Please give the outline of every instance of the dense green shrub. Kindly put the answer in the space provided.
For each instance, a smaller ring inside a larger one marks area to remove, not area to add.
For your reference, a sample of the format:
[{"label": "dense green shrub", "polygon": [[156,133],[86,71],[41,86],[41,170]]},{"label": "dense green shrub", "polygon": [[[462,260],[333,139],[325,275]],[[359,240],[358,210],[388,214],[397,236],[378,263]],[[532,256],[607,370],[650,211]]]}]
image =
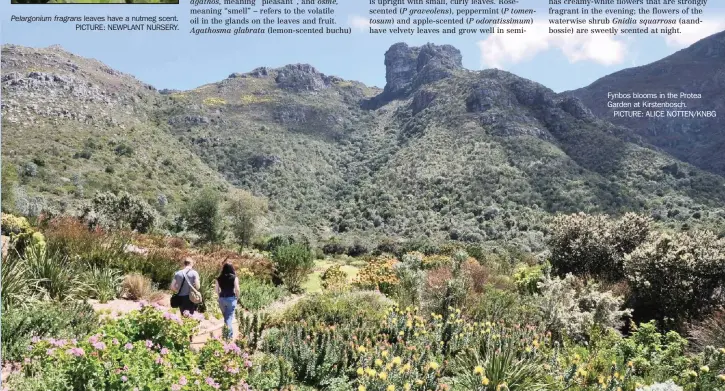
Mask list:
[{"label": "dense green shrub", "polygon": [[584,213],[556,217],[551,226],[551,235],[548,243],[551,250],[551,262],[554,272],[561,276],[570,273],[577,275],[591,275],[613,281],[618,281],[624,277],[623,270],[624,256],[632,251],[647,238],[650,231],[651,219],[632,213],[628,213],[619,220],[613,220],[605,215],[588,215]]},{"label": "dense green shrub", "polygon": [[275,248],[272,257],[275,268],[275,274],[285,285],[290,292],[297,293],[301,291],[301,286],[312,269],[314,265],[314,255],[310,248],[303,244],[296,243]]},{"label": "dense green shrub", "polygon": [[600,292],[598,284],[580,280],[572,274],[568,274],[563,278],[546,276],[539,284],[540,294],[537,295],[537,304],[543,324],[557,338],[567,337],[577,340],[585,340],[589,338],[589,334],[593,327],[614,328],[621,326],[625,317],[631,315],[631,310],[622,309],[623,299],[615,296],[611,291]]},{"label": "dense green shrub", "polygon": [[98,318],[92,307],[87,303],[73,301],[60,303],[54,302],[32,301],[24,307],[12,307],[4,309],[2,313],[2,357],[5,362],[19,362],[27,352],[32,339],[50,337],[59,338],[79,338],[88,334],[98,326]]},{"label": "dense green shrub", "polygon": [[712,232],[695,231],[673,234],[661,234],[655,235],[626,257],[625,271],[632,290],[636,314],[638,318],[664,320],[671,317],[677,326],[688,320],[698,320],[709,314],[719,305],[723,304],[723,295],[722,290],[725,286],[725,239],[718,239]]},{"label": "dense green shrub", "polygon": [[378,293],[362,291],[354,291],[345,293],[328,293],[314,294],[304,298],[283,313],[282,318],[288,321],[304,321],[312,323],[318,322],[329,325],[342,324],[374,323],[380,321],[393,302]]},{"label": "dense green shrub", "polygon": [[117,194],[107,192],[105,193],[98,193],[83,210],[83,218],[89,223],[91,227],[101,227],[104,229],[129,229],[143,233],[148,232],[152,229],[158,218],[156,210],[152,207],[144,200],[137,196],[124,192]]},{"label": "dense green shrub", "polygon": [[262,309],[285,295],[285,291],[280,287],[275,286],[271,284],[252,277],[242,277],[239,281],[240,294],[239,299],[239,307],[251,311]]}]

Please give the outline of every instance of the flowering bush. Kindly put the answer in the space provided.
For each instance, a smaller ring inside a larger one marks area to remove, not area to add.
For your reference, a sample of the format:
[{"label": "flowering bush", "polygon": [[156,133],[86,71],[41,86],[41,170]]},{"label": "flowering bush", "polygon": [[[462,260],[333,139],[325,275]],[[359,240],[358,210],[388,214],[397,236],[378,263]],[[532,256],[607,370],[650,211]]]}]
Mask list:
[{"label": "flowering bush", "polygon": [[341,265],[337,264],[326,269],[321,278],[322,280],[322,286],[327,290],[338,291],[345,290],[347,286],[347,274],[341,270]]},{"label": "flowering bush", "polygon": [[139,311],[102,327],[94,335],[81,339],[34,339],[26,357],[21,373],[11,376],[9,383],[12,390],[47,390],[50,383],[55,391],[88,390],[201,391],[224,389],[234,391],[251,389],[246,380],[252,364],[251,358],[233,344],[225,344],[218,340],[209,341],[198,354],[188,349],[190,332],[199,323],[196,319],[162,311],[152,306],[146,306]]},{"label": "flowering bush", "polygon": [[393,295],[399,282],[396,272],[395,266],[398,262],[395,258],[378,257],[371,260],[360,270],[354,284],[362,289],[376,289],[387,295]]}]

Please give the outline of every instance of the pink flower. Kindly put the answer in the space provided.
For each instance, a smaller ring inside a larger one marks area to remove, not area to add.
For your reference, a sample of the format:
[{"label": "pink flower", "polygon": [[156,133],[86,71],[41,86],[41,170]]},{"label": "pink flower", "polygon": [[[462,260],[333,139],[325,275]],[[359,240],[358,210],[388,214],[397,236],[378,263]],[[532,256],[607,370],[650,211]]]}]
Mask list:
[{"label": "pink flower", "polygon": [[179,391],[181,390],[181,386],[179,384],[175,384],[171,386],[171,390],[174,391]]},{"label": "pink flower", "polygon": [[194,373],[192,374],[199,375],[201,374],[201,370],[199,368],[195,368],[192,372]]},{"label": "pink flower", "polygon": [[97,343],[93,343],[93,347],[98,350],[105,350],[106,346],[104,342],[95,342]]},{"label": "pink flower", "polygon": [[251,361],[247,360],[246,362],[245,360],[245,365],[247,368],[251,368],[253,365],[253,363]]},{"label": "pink flower", "polygon": [[89,343],[94,344],[99,341],[99,337],[98,335],[94,335],[90,337],[89,338]]},{"label": "pink flower", "polygon": [[165,347],[161,349],[160,354],[165,355],[169,354],[171,352],[166,348]]},{"label": "pink flower", "polygon": [[228,367],[227,366],[226,371],[232,374],[236,374],[240,372],[239,371],[238,368],[234,367]]},{"label": "pink flower", "polygon": [[179,380],[179,384],[183,386],[187,384],[188,382],[187,378],[186,377],[182,375]]},{"label": "pink flower", "polygon": [[67,351],[68,354],[78,357],[84,356],[85,355],[85,351],[81,348],[75,347],[76,348],[72,348]]},{"label": "pink flower", "polygon": [[116,345],[120,345],[120,341],[119,343],[118,339],[114,338],[112,341],[113,344]]},{"label": "pink flower", "polygon": [[55,350],[55,348],[49,348],[51,349],[47,349],[46,354],[49,356],[53,354]]},{"label": "pink flower", "polygon": [[139,304],[141,308],[143,308],[147,306],[148,304],[149,303],[145,300],[141,300],[140,302],[139,300]]},{"label": "pink flower", "polygon": [[124,383],[125,382],[128,380],[128,377],[124,375],[124,376],[121,377],[121,379]]},{"label": "pink flower", "polygon": [[188,310],[184,310],[186,311],[183,311],[182,315],[186,317],[189,317],[190,316],[190,312]]},{"label": "pink flower", "polygon": [[153,346],[153,342],[149,340],[146,340],[145,342],[145,346],[148,348],[152,348]]},{"label": "pink flower", "polygon": [[157,362],[155,363],[160,365],[164,363],[164,361],[162,357],[159,357],[154,361]]},{"label": "pink flower", "polygon": [[133,349],[133,345],[130,343],[126,343],[124,347],[125,347],[126,350],[131,350]]},{"label": "pink flower", "polygon": [[34,336],[31,341],[32,343],[36,343],[40,342],[40,338],[36,336]]}]

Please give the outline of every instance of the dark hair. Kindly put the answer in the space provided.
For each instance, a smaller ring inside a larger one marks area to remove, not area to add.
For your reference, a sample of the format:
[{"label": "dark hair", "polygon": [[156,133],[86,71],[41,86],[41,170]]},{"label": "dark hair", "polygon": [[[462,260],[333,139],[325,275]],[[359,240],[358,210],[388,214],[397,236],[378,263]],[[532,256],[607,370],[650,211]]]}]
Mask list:
[{"label": "dark hair", "polygon": [[224,286],[225,283],[230,284],[228,283],[233,283],[235,278],[236,278],[236,274],[233,265],[230,263],[225,263],[222,268],[222,270],[217,280],[219,282],[220,286]]}]

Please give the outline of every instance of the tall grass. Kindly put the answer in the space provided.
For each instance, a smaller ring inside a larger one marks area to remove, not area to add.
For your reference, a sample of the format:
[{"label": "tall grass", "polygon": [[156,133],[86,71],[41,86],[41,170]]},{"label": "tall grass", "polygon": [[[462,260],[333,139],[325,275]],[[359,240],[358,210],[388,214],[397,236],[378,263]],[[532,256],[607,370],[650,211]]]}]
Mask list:
[{"label": "tall grass", "polygon": [[5,310],[12,307],[23,307],[34,294],[37,287],[37,281],[31,278],[27,264],[23,258],[16,254],[12,255],[10,254],[2,258],[0,285],[0,292],[2,299],[2,309]]},{"label": "tall grass", "polygon": [[84,295],[88,298],[98,299],[100,303],[105,303],[118,297],[120,293],[123,280],[123,274],[119,270],[111,268],[106,268],[90,264],[83,274],[83,279],[85,290]]},{"label": "tall grass", "polygon": [[27,266],[29,275],[32,280],[37,281],[38,293],[52,300],[61,300],[72,299],[80,297],[85,288],[78,271],[68,257],[57,252],[53,253],[49,253],[46,247],[32,246],[25,249],[23,256],[23,260]]}]

